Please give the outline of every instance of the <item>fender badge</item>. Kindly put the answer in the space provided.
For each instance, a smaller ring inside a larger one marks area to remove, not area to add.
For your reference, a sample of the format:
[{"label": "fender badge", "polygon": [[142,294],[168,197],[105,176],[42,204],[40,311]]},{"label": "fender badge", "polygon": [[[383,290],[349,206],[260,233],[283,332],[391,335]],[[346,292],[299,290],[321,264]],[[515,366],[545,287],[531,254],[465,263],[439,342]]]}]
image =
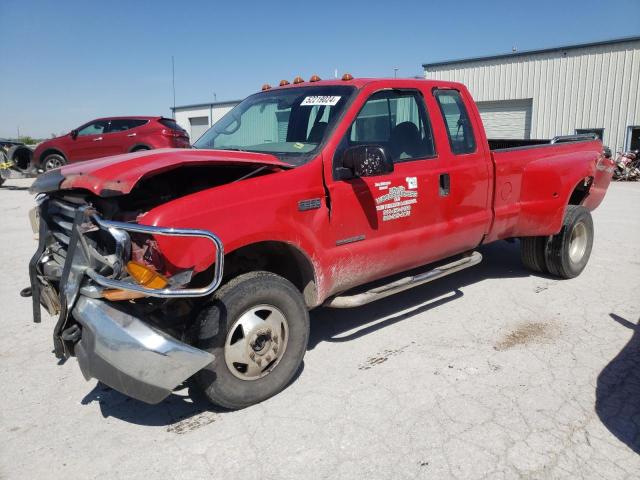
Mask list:
[{"label": "fender badge", "polygon": [[301,211],[305,211],[322,208],[321,207],[321,199],[319,198],[314,198],[316,199],[312,199],[302,200],[298,202],[298,210]]}]

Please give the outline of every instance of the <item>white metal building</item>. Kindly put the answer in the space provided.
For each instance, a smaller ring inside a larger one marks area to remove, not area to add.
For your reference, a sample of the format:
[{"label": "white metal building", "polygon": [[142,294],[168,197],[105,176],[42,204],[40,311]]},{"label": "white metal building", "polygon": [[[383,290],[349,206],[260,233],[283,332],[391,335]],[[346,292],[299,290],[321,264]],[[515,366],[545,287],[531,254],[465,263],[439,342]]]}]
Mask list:
[{"label": "white metal building", "polygon": [[195,142],[204,132],[224,115],[240,102],[240,100],[229,101],[208,103],[179,106],[172,108],[176,122],[189,133],[191,143]]},{"label": "white metal building", "polygon": [[640,36],[592,43],[490,56],[423,64],[425,78],[463,82],[467,86],[477,103],[490,138],[551,138],[556,135],[592,132],[598,133],[612,150],[640,149]]}]

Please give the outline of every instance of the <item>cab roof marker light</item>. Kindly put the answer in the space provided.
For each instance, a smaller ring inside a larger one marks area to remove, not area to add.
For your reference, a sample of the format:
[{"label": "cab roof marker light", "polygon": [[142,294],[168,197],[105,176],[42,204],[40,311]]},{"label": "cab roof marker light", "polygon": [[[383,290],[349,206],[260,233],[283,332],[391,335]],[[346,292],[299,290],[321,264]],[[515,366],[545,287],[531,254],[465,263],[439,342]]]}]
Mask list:
[{"label": "cab roof marker light", "polygon": [[302,77],[300,76],[296,76],[293,81],[293,84],[297,84],[304,83],[304,81]]},{"label": "cab roof marker light", "polygon": [[288,80],[284,79],[280,81],[279,86],[285,86],[290,84],[290,82]]},{"label": "cab roof marker light", "polygon": [[265,91],[271,89],[271,85],[269,84],[264,84],[261,89],[263,91]]},{"label": "cab roof marker light", "polygon": [[353,80],[354,77],[349,73],[345,73],[342,77],[341,80],[344,81],[348,81]]},{"label": "cab roof marker light", "polygon": [[314,74],[315,75],[312,75],[309,81],[312,82],[317,82],[321,80],[321,79],[318,75]]}]

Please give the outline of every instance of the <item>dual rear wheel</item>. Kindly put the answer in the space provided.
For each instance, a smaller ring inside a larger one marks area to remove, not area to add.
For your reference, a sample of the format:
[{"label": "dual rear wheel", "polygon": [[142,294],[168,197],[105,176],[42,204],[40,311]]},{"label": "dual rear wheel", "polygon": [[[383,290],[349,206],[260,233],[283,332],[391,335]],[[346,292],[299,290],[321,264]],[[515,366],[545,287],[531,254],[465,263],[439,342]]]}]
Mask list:
[{"label": "dual rear wheel", "polygon": [[582,206],[574,205],[568,205],[561,230],[558,234],[552,236],[532,237],[521,237],[521,257],[524,265],[531,270],[567,279],[576,277],[584,270],[591,254],[594,233],[593,222],[589,210]]}]

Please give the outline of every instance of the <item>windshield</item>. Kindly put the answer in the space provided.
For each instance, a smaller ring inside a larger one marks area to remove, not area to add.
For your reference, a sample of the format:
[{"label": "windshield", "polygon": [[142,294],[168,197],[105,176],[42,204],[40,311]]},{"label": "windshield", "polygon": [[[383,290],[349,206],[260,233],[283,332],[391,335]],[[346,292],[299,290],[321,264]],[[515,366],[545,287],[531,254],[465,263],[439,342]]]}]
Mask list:
[{"label": "windshield", "polygon": [[317,86],[267,91],[250,96],[223,117],[195,142],[194,148],[205,149],[238,150],[274,154],[281,160],[294,165],[301,165],[310,159],[313,153],[336,121],[356,88],[349,86]]}]

